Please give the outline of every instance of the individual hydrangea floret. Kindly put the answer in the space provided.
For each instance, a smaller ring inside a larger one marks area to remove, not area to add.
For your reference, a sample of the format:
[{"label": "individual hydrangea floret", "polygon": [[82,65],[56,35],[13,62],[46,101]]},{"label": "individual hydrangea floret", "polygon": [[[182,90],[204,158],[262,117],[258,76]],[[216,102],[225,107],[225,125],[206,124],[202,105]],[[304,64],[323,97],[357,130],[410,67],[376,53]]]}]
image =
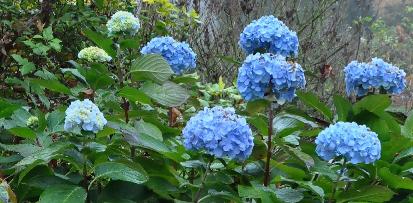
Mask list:
[{"label": "individual hydrangea floret", "polygon": [[112,60],[112,56],[111,58],[104,50],[94,46],[93,46],[82,49],[78,54],[78,58],[81,59],[85,60],[89,62],[108,62]]},{"label": "individual hydrangea floret", "polygon": [[264,16],[257,20],[252,21],[249,25],[246,26],[240,36],[239,44],[246,54],[252,54],[256,52],[261,52],[277,54],[285,56],[297,56],[298,52],[299,43],[298,38],[296,32],[291,31],[283,22],[279,20],[275,17],[271,15],[272,16]]},{"label": "individual hydrangea floret", "polygon": [[88,99],[82,100],[84,101],[77,100],[71,103],[67,109],[65,113],[66,114],[64,126],[64,131],[70,132],[76,129],[76,128],[81,129],[85,131],[91,131],[95,133],[103,129],[107,122],[103,114],[95,104]]},{"label": "individual hydrangea floret", "polygon": [[246,121],[246,119],[236,114],[234,108],[225,108],[218,106],[217,107],[209,108],[205,107],[202,111],[199,112],[189,120],[186,126],[183,130],[184,146],[189,150],[205,150],[207,153],[219,158],[228,157],[234,160],[240,161],[245,160],[252,154],[253,144],[254,146],[252,132]]},{"label": "individual hydrangea floret", "polygon": [[361,63],[357,61],[353,61],[345,67],[344,71],[345,75],[346,91],[348,95],[355,93],[358,97],[367,95],[370,91],[379,90],[381,89],[385,91],[390,94],[399,94],[403,92],[406,86],[406,82],[405,78],[406,74],[403,70],[391,64],[387,63],[382,59],[378,58],[373,58],[370,63]]},{"label": "individual hydrangea floret", "polygon": [[283,103],[286,101],[292,101],[295,96],[295,92],[297,88],[304,88],[306,83],[303,69],[299,64],[286,61],[285,57],[268,53],[263,54],[257,53],[248,56],[239,70],[237,84],[238,89],[242,97],[247,101],[264,98],[265,94],[270,92],[274,93],[279,103]]},{"label": "individual hydrangea floret", "polygon": [[139,19],[132,14],[132,13],[124,11],[119,11],[112,15],[111,19],[108,21],[106,25],[109,32],[109,36],[112,36],[120,34],[135,35],[138,31],[140,27],[140,23]]},{"label": "individual hydrangea floret", "polygon": [[381,145],[377,134],[364,125],[359,125],[353,122],[338,122],[321,131],[315,141],[317,154],[323,159],[328,161],[336,157],[342,156],[348,161],[354,164],[360,163],[364,163],[368,164],[380,159],[381,149]]},{"label": "individual hydrangea floret", "polygon": [[196,67],[196,55],[187,43],[183,42],[178,42],[171,37],[155,37],[142,48],[141,51],[142,54],[158,54],[162,55],[169,64],[175,74],[179,75],[183,73]]}]

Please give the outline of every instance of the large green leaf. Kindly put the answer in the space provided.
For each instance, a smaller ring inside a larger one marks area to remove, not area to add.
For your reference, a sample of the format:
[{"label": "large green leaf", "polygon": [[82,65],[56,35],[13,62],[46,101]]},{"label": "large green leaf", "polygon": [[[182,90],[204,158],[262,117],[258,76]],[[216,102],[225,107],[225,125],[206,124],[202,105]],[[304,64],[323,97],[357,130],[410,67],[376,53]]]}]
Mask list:
[{"label": "large green leaf", "polygon": [[159,85],[155,83],[147,82],[149,83],[145,83],[141,88],[142,93],[143,92],[150,97],[160,104],[169,107],[176,107],[181,105],[186,102],[186,101],[189,97],[187,90],[176,84],[171,82],[166,82],[162,85]]},{"label": "large green leaf", "polygon": [[335,106],[337,113],[339,122],[340,121],[347,121],[348,117],[352,110],[352,106],[350,102],[346,99],[342,97],[339,95],[334,95],[333,98],[333,102]]},{"label": "large green leaf", "polygon": [[303,193],[300,191],[289,187],[285,187],[285,188],[276,189],[275,191],[277,198],[287,203],[293,203],[300,202],[304,197]]},{"label": "large green leaf", "polygon": [[406,119],[404,125],[401,127],[402,135],[404,135],[404,136],[412,138],[413,137],[412,132],[413,134],[413,111],[410,111],[407,118]]},{"label": "large green leaf", "polygon": [[270,103],[271,102],[265,99],[257,99],[259,100],[254,100],[247,103],[247,112],[251,115],[253,115],[259,112],[263,112],[264,111],[269,107]]},{"label": "large green leaf", "polygon": [[30,128],[24,127],[16,127],[8,130],[14,135],[17,136],[24,138],[32,139],[32,140],[36,138],[36,133],[32,130]]},{"label": "large green leaf", "polygon": [[391,105],[391,100],[389,96],[387,95],[371,95],[366,97],[365,97],[356,103],[354,104],[353,109],[355,114],[357,114],[361,112],[362,110],[366,110],[373,113],[380,113],[382,112]]},{"label": "large green leaf", "polygon": [[97,45],[104,50],[113,58],[117,57],[116,56],[116,52],[114,48],[113,47],[113,41],[105,36],[93,31],[89,29],[82,30],[85,35]]},{"label": "large green leaf", "polygon": [[48,147],[38,151],[35,153],[26,157],[17,163],[14,167],[17,167],[29,165],[37,161],[47,162],[49,161],[60,152],[69,146],[69,144],[68,143],[64,143],[58,142],[59,143],[55,143],[49,146]]},{"label": "large green leaf", "polygon": [[0,98],[0,118],[7,117],[11,116],[15,110],[16,110],[21,107],[20,106],[15,104],[12,104]]},{"label": "large green leaf", "polygon": [[245,198],[258,198],[262,200],[262,202],[271,202],[273,203],[282,202],[277,199],[277,197],[274,191],[272,191],[272,189],[268,187],[254,187],[248,186],[238,185],[238,193],[240,197]]},{"label": "large green leaf", "polygon": [[413,147],[411,147],[401,152],[395,157],[394,162],[396,162],[404,158],[409,157],[413,157]]},{"label": "large green leaf", "polygon": [[19,153],[21,156],[25,157],[29,156],[42,149],[41,147],[31,144],[21,144],[11,145],[7,145],[0,143],[0,148],[4,149],[6,151],[10,151]]},{"label": "large green leaf", "polygon": [[36,84],[37,84],[50,90],[53,91],[66,94],[71,94],[71,93],[70,89],[58,81],[56,80],[49,80],[35,79],[31,79],[30,82]]},{"label": "large green leaf", "polygon": [[150,123],[148,123],[142,120],[136,122],[135,126],[137,129],[139,134],[143,133],[161,141],[163,141],[162,133],[158,127]]},{"label": "large green leaf", "polygon": [[72,185],[55,185],[52,187],[48,187],[41,195],[39,201],[39,203],[52,203],[50,202],[57,203],[76,203],[85,202],[87,195],[87,194],[84,188],[78,186]]},{"label": "large green leaf", "polygon": [[20,71],[22,75],[26,75],[26,74],[30,73],[36,69],[35,64],[31,62],[29,62],[26,58],[20,57],[22,56],[15,54],[13,54],[11,55],[14,60],[18,62],[18,63],[21,67],[20,66]]},{"label": "large green leaf", "polygon": [[315,109],[323,115],[329,120],[331,121],[333,117],[333,114],[329,107],[320,101],[318,97],[314,94],[310,92],[297,91],[297,95],[304,104]]},{"label": "large green leaf", "polygon": [[100,89],[104,89],[108,87],[112,84],[114,83],[114,79],[111,77],[111,73],[110,73],[105,65],[101,64],[93,64],[92,63],[91,68],[84,68],[80,66],[75,63],[71,62],[73,64],[74,64],[80,74],[84,76],[87,82],[87,83],[92,89],[96,90]]},{"label": "large green leaf", "polygon": [[147,79],[155,81],[153,82],[161,83],[169,79],[169,78],[173,73],[173,72],[170,66],[166,60],[161,56],[156,54],[149,54],[141,57],[139,59],[132,63],[132,67],[130,73],[132,77],[132,79],[137,80],[143,80]]},{"label": "large green leaf", "polygon": [[125,164],[116,162],[104,162],[106,163],[101,163],[95,166],[95,177],[91,184],[97,180],[101,178],[108,178],[114,180],[121,180],[139,184],[146,183],[144,182],[148,181],[148,177],[143,169],[140,169],[136,167],[131,167]]},{"label": "large green leaf", "polygon": [[381,168],[378,173],[380,177],[383,181],[391,187],[397,189],[404,189],[413,190],[413,180],[409,178],[396,175],[390,172],[391,171],[387,168]]},{"label": "large green leaf", "polygon": [[386,187],[381,186],[377,185],[370,185],[372,186],[367,186],[357,190],[352,190],[340,193],[337,198],[337,202],[339,203],[344,202],[386,202],[390,200],[393,196],[395,193],[391,190]]},{"label": "large green leaf", "polygon": [[127,98],[129,101],[133,102],[137,102],[137,101],[144,104],[152,104],[151,99],[144,93],[142,91],[135,88],[130,87],[126,86],[121,89],[118,94],[119,96]]}]

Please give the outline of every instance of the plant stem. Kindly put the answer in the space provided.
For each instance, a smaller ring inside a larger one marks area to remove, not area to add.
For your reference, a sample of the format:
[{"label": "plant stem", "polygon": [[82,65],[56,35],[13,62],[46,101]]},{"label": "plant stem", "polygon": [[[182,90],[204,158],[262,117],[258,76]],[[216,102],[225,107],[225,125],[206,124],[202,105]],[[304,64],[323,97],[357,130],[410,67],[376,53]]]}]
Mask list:
[{"label": "plant stem", "polygon": [[273,106],[271,102],[269,109],[268,116],[268,130],[267,153],[265,166],[264,179],[264,183],[263,183],[266,188],[269,184],[270,174],[270,163],[272,152],[272,142],[273,124],[272,126],[273,118]]},{"label": "plant stem", "polygon": [[331,203],[333,202],[336,191],[337,191],[338,183],[343,175],[345,170],[346,164],[346,159],[344,159],[344,161],[340,170],[340,172],[333,186],[332,193],[330,198],[328,202]]},{"label": "plant stem", "polygon": [[205,181],[207,176],[210,171],[210,167],[213,161],[213,159],[211,159],[207,165],[206,170],[202,178],[200,187],[196,194],[194,199],[194,203],[198,203],[199,202],[201,193],[205,184]]}]

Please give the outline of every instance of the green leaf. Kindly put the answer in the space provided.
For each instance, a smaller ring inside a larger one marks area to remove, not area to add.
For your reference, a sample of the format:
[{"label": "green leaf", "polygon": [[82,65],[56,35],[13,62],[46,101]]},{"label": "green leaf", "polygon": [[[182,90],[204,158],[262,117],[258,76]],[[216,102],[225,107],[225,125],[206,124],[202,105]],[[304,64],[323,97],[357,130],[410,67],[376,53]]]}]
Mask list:
[{"label": "green leaf", "polygon": [[68,72],[79,78],[84,82],[87,83],[86,78],[81,74],[80,73],[77,69],[69,68],[61,68],[62,73],[66,73]]},{"label": "green leaf", "polygon": [[69,146],[69,144],[67,143],[62,143],[58,142],[48,146],[48,147],[38,151],[35,153],[31,155],[26,157],[17,163],[14,167],[17,167],[29,165],[37,161],[49,162],[47,161],[49,161],[60,152]]},{"label": "green leaf", "polygon": [[163,141],[162,133],[158,127],[150,123],[148,123],[142,120],[136,122],[135,126],[137,129],[139,134],[140,133],[146,134],[158,140]]},{"label": "green leaf", "polygon": [[116,56],[116,52],[112,45],[113,45],[113,41],[105,36],[102,35],[89,29],[85,29],[87,30],[83,30],[83,33],[91,40],[97,45],[104,50],[113,58],[117,57]]},{"label": "green leaf", "polygon": [[304,104],[315,109],[323,115],[330,121],[331,121],[333,117],[333,113],[332,112],[327,105],[323,104],[316,95],[310,92],[297,91],[297,95]]},{"label": "green leaf", "polygon": [[314,166],[315,161],[314,160],[311,156],[303,152],[299,149],[298,148],[294,148],[286,146],[283,146],[284,149],[291,155],[297,159],[302,161],[308,169]]},{"label": "green leaf", "polygon": [[21,66],[20,69],[21,74],[24,75],[25,75],[34,71],[36,68],[34,63],[28,61],[28,59],[24,58],[19,55],[15,54],[11,54],[12,58]]},{"label": "green leaf", "polygon": [[140,90],[160,104],[169,107],[176,107],[181,105],[186,102],[186,101],[189,97],[187,90],[176,84],[171,82],[166,82],[162,85],[159,85],[155,83],[147,82],[149,83],[145,83],[141,88],[142,89]]},{"label": "green leaf", "polygon": [[84,68],[80,66],[77,66],[77,70],[78,70],[80,74],[84,76],[86,80],[88,85],[93,89],[96,90],[100,89],[104,89],[108,87],[112,84],[114,83],[114,79],[111,77],[111,73],[108,71],[106,66],[102,64],[93,64],[92,63],[91,68]]},{"label": "green leaf", "polygon": [[42,148],[35,145],[29,144],[21,144],[11,145],[7,145],[0,143],[0,147],[4,149],[6,151],[10,151],[19,153],[21,156],[26,157],[31,155],[40,150]]},{"label": "green leaf", "polygon": [[412,135],[413,131],[413,110],[409,112],[408,116],[405,121],[404,125],[402,127],[402,135],[406,136],[407,137],[413,137]]},{"label": "green leaf", "polygon": [[268,126],[267,122],[264,118],[257,116],[253,116],[255,117],[251,117],[247,118],[248,123],[254,126],[258,130],[261,135],[267,136],[268,134]]},{"label": "green leaf", "polygon": [[97,138],[106,137],[115,133],[117,132],[112,128],[105,126],[102,130],[97,133],[96,136]]},{"label": "green leaf", "polygon": [[413,147],[411,147],[399,153],[395,158],[393,162],[396,162],[402,159],[410,156],[413,157]]},{"label": "green leaf", "polygon": [[352,106],[350,102],[346,99],[342,97],[339,95],[334,95],[333,98],[333,102],[335,106],[337,113],[338,117],[338,121],[347,121],[348,117],[352,110]]},{"label": "green leaf", "polygon": [[149,97],[142,91],[135,88],[129,87],[126,86],[120,90],[118,94],[119,96],[127,98],[129,101],[134,102],[139,102],[145,104],[152,104],[150,97]]},{"label": "green leaf", "polygon": [[238,193],[240,197],[245,198],[259,198],[263,201],[261,202],[270,202],[275,203],[280,202],[277,198],[273,190],[267,187],[252,187],[240,185],[238,185]]},{"label": "green leaf", "polygon": [[263,99],[257,99],[259,100],[254,100],[247,103],[247,112],[251,115],[253,115],[259,112],[263,112],[264,111],[269,107],[270,103],[270,101]]},{"label": "green leaf", "polygon": [[303,193],[298,190],[293,189],[289,187],[285,187],[285,188],[276,189],[275,191],[277,198],[287,203],[293,203],[300,202],[304,197]]},{"label": "green leaf", "polygon": [[121,41],[120,42],[120,48],[123,49],[128,49],[126,48],[133,49],[138,49],[140,45],[139,41],[135,39],[126,39]]},{"label": "green leaf", "polygon": [[52,187],[48,187],[41,195],[39,201],[39,203],[52,203],[50,202],[57,203],[76,203],[85,202],[87,195],[87,194],[84,188],[78,186],[72,185],[55,185]]},{"label": "green leaf", "polygon": [[104,162],[106,163],[101,163],[95,166],[95,177],[94,179],[90,184],[91,187],[92,183],[101,178],[108,178],[114,180],[121,180],[139,184],[146,183],[144,182],[148,181],[148,177],[143,169],[139,169],[135,167],[130,167],[127,165],[122,163],[112,162]]},{"label": "green leaf", "polygon": [[21,107],[20,106],[15,104],[12,104],[0,98],[0,118],[7,117],[11,116],[15,110],[16,110]]},{"label": "green leaf", "polygon": [[71,94],[71,92],[69,88],[59,82],[60,81],[54,80],[47,80],[35,79],[31,79],[30,82],[36,84],[37,84],[50,90],[61,93],[67,94]]},{"label": "green leaf", "polygon": [[380,178],[382,178],[383,181],[391,187],[397,189],[404,189],[413,190],[413,180],[409,178],[396,175],[390,172],[389,168],[381,168],[378,173]]},{"label": "green leaf", "polygon": [[386,187],[381,186],[377,185],[370,185],[372,186],[367,186],[357,190],[352,190],[340,193],[337,198],[337,202],[339,203],[344,202],[386,202],[390,200],[392,200],[391,199],[395,193],[391,190]]},{"label": "green leaf", "polygon": [[391,100],[388,95],[370,95],[366,97],[365,97],[356,103],[354,104],[353,109],[355,114],[357,114],[361,112],[362,110],[366,110],[373,113],[380,113],[382,112],[391,105]]},{"label": "green leaf", "polygon": [[15,128],[9,129],[10,132],[14,135],[20,137],[34,140],[36,137],[36,133],[32,130],[30,128],[24,127],[17,127]]},{"label": "green leaf", "polygon": [[143,80],[148,79],[158,83],[160,83],[164,82],[169,79],[173,72],[170,66],[166,60],[160,55],[156,54],[147,54],[149,55],[144,55],[142,56],[137,60],[132,63],[132,65],[130,73],[132,77],[135,81],[138,80]]},{"label": "green leaf", "polygon": [[54,37],[53,38],[53,33],[52,26],[50,26],[44,29],[42,34],[44,39],[48,40],[52,40]]},{"label": "green leaf", "polygon": [[65,117],[65,112],[59,110],[55,110],[47,115],[47,129],[49,133],[53,133],[65,131],[64,130],[63,126]]}]

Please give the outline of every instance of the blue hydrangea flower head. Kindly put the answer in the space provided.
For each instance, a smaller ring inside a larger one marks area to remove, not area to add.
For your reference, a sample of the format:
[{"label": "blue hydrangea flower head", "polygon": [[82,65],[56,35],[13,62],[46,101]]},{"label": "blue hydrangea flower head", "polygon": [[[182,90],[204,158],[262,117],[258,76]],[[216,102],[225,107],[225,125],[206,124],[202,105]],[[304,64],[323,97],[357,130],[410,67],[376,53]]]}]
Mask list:
[{"label": "blue hydrangea flower head", "polygon": [[346,91],[349,96],[354,93],[358,96],[364,96],[368,94],[372,90],[377,89],[381,89],[385,90],[388,94],[399,94],[403,92],[406,86],[406,82],[405,78],[406,74],[403,70],[386,62],[382,59],[378,58],[373,58],[370,63],[362,63],[355,61],[353,61],[345,67],[344,71],[345,75]]},{"label": "blue hydrangea flower head", "polygon": [[91,131],[95,133],[103,129],[103,127],[107,124],[107,120],[105,119],[103,114],[95,104],[88,99],[82,100],[84,101],[77,100],[71,103],[67,109],[65,113],[66,114],[64,126],[64,131],[70,132],[77,128],[82,129],[85,131]]},{"label": "blue hydrangea flower head", "polygon": [[316,153],[323,159],[327,161],[339,156],[343,157],[348,161],[354,164],[360,163],[364,163],[368,164],[380,159],[381,149],[381,144],[377,134],[364,125],[359,125],[353,122],[338,122],[321,131],[316,140]]},{"label": "blue hydrangea flower head", "polygon": [[234,108],[225,108],[219,106],[210,108],[205,107],[204,110],[200,111],[189,120],[183,131],[184,145],[187,150],[203,150],[210,154],[220,158],[227,157],[239,161],[246,160],[250,155],[254,146],[252,132],[246,121],[246,119],[236,114]]},{"label": "blue hydrangea flower head", "polygon": [[178,42],[171,37],[157,37],[148,42],[141,50],[141,54],[158,54],[162,55],[169,64],[175,74],[179,75],[196,67],[196,55],[187,43],[183,42]]},{"label": "blue hydrangea flower head", "polygon": [[120,34],[132,35],[132,36],[136,34],[138,31],[140,27],[140,23],[139,19],[132,14],[132,13],[124,11],[119,11],[112,15],[110,20],[108,21],[106,25],[109,32],[109,36],[112,36]]},{"label": "blue hydrangea flower head", "polygon": [[304,71],[299,64],[288,62],[284,56],[275,55],[268,53],[263,54],[257,53],[248,56],[239,70],[238,74],[237,85],[239,91],[244,100],[249,101],[264,98],[265,94],[271,91],[275,94],[278,102],[283,103],[286,101],[292,101],[295,96],[296,89],[300,88],[304,88],[306,83],[305,78]]},{"label": "blue hydrangea flower head", "polygon": [[299,44],[298,38],[296,32],[291,31],[283,22],[279,20],[274,16],[270,15],[271,16],[264,16],[257,20],[252,21],[249,25],[246,26],[240,36],[239,44],[246,54],[252,54],[259,51],[263,51],[269,53],[278,54],[284,56],[297,56],[298,52]]},{"label": "blue hydrangea flower head", "polygon": [[111,61],[112,57],[109,56],[104,50],[94,46],[93,46],[82,49],[78,54],[78,58],[81,59],[83,59],[89,62],[107,62]]}]

